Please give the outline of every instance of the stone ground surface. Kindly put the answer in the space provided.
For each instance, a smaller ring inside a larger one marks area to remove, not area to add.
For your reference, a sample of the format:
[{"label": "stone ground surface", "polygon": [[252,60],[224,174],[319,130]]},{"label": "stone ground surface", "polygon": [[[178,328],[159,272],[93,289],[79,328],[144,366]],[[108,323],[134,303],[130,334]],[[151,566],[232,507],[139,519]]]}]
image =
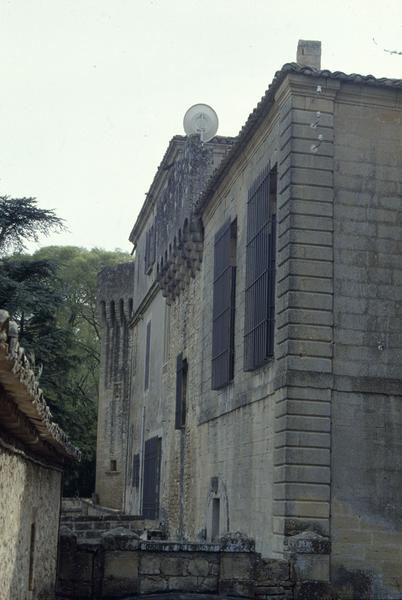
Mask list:
[{"label": "stone ground surface", "polygon": [[[235,600],[235,596],[221,596],[206,594],[195,594],[189,593],[172,592],[170,593],[166,593],[154,594],[143,596],[134,595],[128,596],[121,600],[138,600],[140,597],[144,600]],[[247,598],[243,597],[243,600],[247,600]],[[238,596],[236,600],[239,600]]]}]

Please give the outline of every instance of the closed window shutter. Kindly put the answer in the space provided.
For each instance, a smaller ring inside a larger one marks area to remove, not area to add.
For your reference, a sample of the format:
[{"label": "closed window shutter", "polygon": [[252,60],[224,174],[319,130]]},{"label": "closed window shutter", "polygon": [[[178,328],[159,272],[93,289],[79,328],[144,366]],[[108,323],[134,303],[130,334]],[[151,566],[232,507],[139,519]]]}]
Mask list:
[{"label": "closed window shutter", "polygon": [[150,361],[150,357],[151,335],[151,322],[150,320],[147,324],[146,335],[146,342],[145,365],[144,388],[146,390],[147,390],[149,386],[149,381]]},{"label": "closed window shutter", "polygon": [[182,367],[183,359],[182,352],[177,356],[176,363],[176,399],[175,422],[175,429],[181,429],[182,413],[182,405],[181,398],[182,400],[183,377],[183,371]]},{"label": "closed window shutter", "polygon": [[155,261],[156,251],[156,230],[153,224],[146,233],[145,245],[144,266],[145,273],[149,274],[153,265]]},{"label": "closed window shutter", "polygon": [[139,471],[140,469],[139,454],[135,454],[133,457],[132,476],[132,486],[138,488],[139,486]]},{"label": "closed window shutter", "polygon": [[245,300],[245,326],[244,335],[245,369],[252,370],[264,364],[274,353],[275,295],[276,239],[275,194],[270,195],[270,190],[276,190],[276,170],[270,172],[268,166],[261,174],[250,189],[247,207],[246,277]]},{"label": "closed window shutter", "polygon": [[161,449],[161,438],[155,437],[145,441],[144,466],[143,501],[143,517],[149,519],[157,519],[159,515],[159,499],[160,477]]},{"label": "closed window shutter", "polygon": [[183,358],[183,354],[181,353],[177,356],[176,363],[176,399],[175,422],[175,429],[181,429],[185,426],[186,404],[187,371],[188,367],[187,360]]},{"label": "closed window shutter", "polygon": [[213,310],[212,349],[212,389],[218,389],[224,387],[234,378],[234,329],[236,276],[235,255],[236,223],[229,220],[217,233],[215,237],[214,254]]}]

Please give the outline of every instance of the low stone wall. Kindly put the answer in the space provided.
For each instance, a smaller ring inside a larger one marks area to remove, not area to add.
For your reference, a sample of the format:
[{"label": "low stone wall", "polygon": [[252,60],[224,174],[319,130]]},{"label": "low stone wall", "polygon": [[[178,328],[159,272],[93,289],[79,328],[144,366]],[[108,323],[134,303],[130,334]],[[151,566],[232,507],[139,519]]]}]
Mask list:
[{"label": "low stone wall", "polygon": [[136,594],[140,596],[152,593],[183,592],[219,594],[246,598],[292,600],[294,584],[292,570],[288,560],[264,560],[254,550],[253,545],[220,543],[216,544],[161,541],[143,541],[130,531],[119,529],[104,534],[100,542],[89,541],[78,541],[76,535],[64,531],[61,537],[60,546],[57,597],[66,600],[118,599]]}]

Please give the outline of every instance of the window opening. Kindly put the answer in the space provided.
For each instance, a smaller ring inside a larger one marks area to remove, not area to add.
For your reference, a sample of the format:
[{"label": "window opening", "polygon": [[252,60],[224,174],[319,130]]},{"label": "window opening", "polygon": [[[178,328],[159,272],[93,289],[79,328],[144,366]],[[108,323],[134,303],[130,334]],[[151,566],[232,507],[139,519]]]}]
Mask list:
[{"label": "window opening", "polygon": [[170,336],[170,307],[166,302],[165,306],[164,323],[164,334],[163,357],[163,363],[166,364],[169,358]]},{"label": "window opening", "polygon": [[144,466],[143,502],[143,517],[149,519],[157,519],[159,515],[159,501],[160,479],[161,447],[161,438],[155,437],[145,441]]},{"label": "window opening", "polygon": [[218,389],[227,385],[234,378],[235,303],[236,281],[236,254],[237,232],[237,221],[228,220],[220,229],[215,236],[214,255],[213,309],[212,348],[212,389]]},{"label": "window opening", "polygon": [[175,429],[181,429],[185,427],[186,411],[187,383],[188,365],[187,361],[183,356],[181,352],[177,357],[176,364],[176,400],[175,423]]},{"label": "window opening", "polygon": [[29,591],[33,591],[34,587],[34,560],[35,542],[36,532],[35,527],[35,523],[31,523],[30,539],[29,562],[29,574],[28,587]]},{"label": "window opening", "polygon": [[212,503],[212,524],[211,541],[217,541],[220,536],[220,498],[213,498]]},{"label": "window opening", "polygon": [[245,370],[253,370],[266,363],[269,358],[274,354],[275,302],[276,239],[276,213],[277,171],[276,166],[270,171],[268,166],[260,175],[250,188],[247,207],[246,279],[245,296],[244,361]]},{"label": "window opening", "polygon": [[150,275],[155,260],[156,250],[155,227],[156,226],[152,225],[151,226],[146,233],[145,248],[144,265],[145,273]]},{"label": "window opening", "polygon": [[140,468],[140,459],[139,454],[135,454],[133,457],[132,476],[132,486],[135,487],[139,488]]},{"label": "window opening", "polygon": [[149,386],[149,382],[150,360],[150,356],[151,334],[151,321],[148,321],[146,331],[146,343],[145,362],[144,385],[144,389],[147,390]]}]

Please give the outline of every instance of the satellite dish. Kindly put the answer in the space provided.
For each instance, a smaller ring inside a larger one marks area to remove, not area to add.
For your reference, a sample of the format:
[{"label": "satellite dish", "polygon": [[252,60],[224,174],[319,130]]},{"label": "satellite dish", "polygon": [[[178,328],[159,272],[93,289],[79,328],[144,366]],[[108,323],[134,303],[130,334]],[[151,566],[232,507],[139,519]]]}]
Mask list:
[{"label": "satellite dish", "polygon": [[183,121],[184,130],[187,135],[199,134],[202,142],[207,142],[215,136],[217,132],[219,123],[217,114],[209,105],[203,104],[195,104],[186,111]]}]

